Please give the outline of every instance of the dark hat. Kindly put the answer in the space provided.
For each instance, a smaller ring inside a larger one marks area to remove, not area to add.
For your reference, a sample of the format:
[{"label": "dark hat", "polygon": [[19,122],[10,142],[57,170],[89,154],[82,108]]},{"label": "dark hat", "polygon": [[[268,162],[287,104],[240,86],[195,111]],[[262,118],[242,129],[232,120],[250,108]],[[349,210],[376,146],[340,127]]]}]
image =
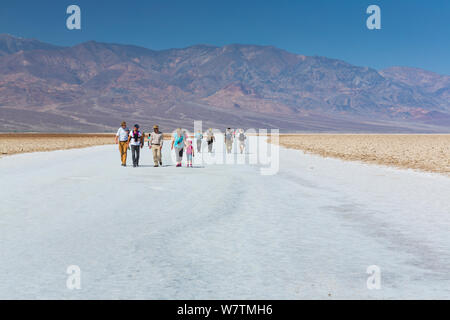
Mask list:
[{"label": "dark hat", "polygon": [[135,124],[134,127],[139,129],[140,128],[138,124]]}]

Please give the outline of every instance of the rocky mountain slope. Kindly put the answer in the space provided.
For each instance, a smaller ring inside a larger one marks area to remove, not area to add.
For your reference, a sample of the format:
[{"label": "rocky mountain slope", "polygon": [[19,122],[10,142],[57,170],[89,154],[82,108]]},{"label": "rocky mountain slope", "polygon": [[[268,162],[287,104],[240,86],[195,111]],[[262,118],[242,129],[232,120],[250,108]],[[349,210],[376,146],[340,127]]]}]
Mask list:
[{"label": "rocky mountain slope", "polygon": [[191,128],[194,120],[203,120],[206,126],[221,128],[225,126],[263,128],[279,128],[283,131],[398,132],[446,132],[450,126],[450,77],[414,68],[395,67],[379,71],[366,67],[360,67],[338,60],[315,56],[311,57],[293,54],[270,46],[230,45],[219,47],[200,45],[187,48],[156,51],[134,46],[88,42],[72,47],[58,47],[40,42],[0,35],[0,131],[107,131],[115,128],[122,119],[148,126],[156,122],[169,130],[180,125]]}]

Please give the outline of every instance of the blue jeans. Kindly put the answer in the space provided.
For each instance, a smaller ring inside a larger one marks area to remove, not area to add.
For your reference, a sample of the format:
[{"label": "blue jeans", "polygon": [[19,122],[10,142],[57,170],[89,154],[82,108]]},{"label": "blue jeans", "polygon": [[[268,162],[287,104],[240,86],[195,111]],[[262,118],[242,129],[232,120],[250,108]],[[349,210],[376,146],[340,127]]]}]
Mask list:
[{"label": "blue jeans", "polygon": [[136,146],[135,145],[131,145],[132,158],[133,162],[133,166],[137,166],[139,165],[140,151],[141,147],[140,145]]}]

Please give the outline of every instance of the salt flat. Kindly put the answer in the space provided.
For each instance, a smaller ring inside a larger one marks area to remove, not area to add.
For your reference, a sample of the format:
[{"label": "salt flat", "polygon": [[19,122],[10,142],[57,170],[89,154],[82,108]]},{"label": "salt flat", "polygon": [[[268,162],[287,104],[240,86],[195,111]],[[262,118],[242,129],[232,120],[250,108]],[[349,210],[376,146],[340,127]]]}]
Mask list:
[{"label": "salt flat", "polygon": [[[436,174],[410,171],[308,155],[296,150],[280,149],[280,170],[276,175],[262,176],[258,165],[234,165],[198,164],[193,169],[173,167],[167,143],[163,155],[166,167],[153,169],[150,151],[144,149],[141,168],[121,168],[116,146],[100,146],[91,148],[16,155],[0,159],[1,190],[0,225],[0,299],[114,299],[118,298],[145,299],[334,299],[450,298],[450,178]],[[81,290],[66,289],[66,268],[75,264],[81,268]],[[381,289],[367,290],[367,266],[376,265],[381,269]]]}]

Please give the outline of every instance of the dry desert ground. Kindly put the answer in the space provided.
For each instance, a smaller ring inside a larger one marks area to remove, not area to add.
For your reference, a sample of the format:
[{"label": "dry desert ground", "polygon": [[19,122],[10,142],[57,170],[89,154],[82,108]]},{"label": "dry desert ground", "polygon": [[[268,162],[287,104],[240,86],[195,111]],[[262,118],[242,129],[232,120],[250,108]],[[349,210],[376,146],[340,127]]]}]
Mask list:
[{"label": "dry desert ground", "polygon": [[[114,134],[66,134],[56,134],[52,133],[47,134],[39,133],[2,133],[0,136],[0,157],[19,153],[40,152],[59,150],[82,148],[101,145],[114,144]],[[170,135],[165,135],[165,139],[170,139]]]},{"label": "dry desert ground", "polygon": [[294,134],[290,135],[281,135],[279,143],[284,147],[302,150],[307,153],[353,161],[360,161],[404,168],[414,169],[431,172],[441,173],[450,176],[450,134],[444,134],[429,135],[425,134],[407,134],[403,135],[399,134]]},{"label": "dry desert ground", "polygon": [[68,149],[81,148],[99,145],[111,144],[114,143],[114,135],[108,134],[47,134],[10,133],[6,134],[0,134],[0,156],[10,155],[20,153],[50,151]]}]

